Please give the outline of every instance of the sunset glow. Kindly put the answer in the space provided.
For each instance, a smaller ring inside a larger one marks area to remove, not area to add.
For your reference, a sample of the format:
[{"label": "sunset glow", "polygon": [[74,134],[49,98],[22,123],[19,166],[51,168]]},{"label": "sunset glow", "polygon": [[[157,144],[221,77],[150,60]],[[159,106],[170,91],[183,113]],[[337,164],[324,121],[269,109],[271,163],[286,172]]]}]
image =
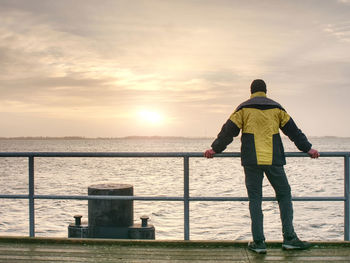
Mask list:
[{"label": "sunset glow", "polygon": [[143,110],[139,112],[139,116],[141,119],[141,121],[146,122],[152,124],[161,124],[162,120],[163,122],[163,117],[158,112],[146,110]]},{"label": "sunset glow", "polygon": [[250,97],[250,83],[257,78],[264,79],[267,85],[268,97],[281,103],[306,134],[310,136],[350,136],[349,112],[350,82],[349,74],[350,62],[350,0],[318,1],[229,0],[143,0],[135,1],[113,0],[108,1],[78,0],[43,1],[39,0],[0,0],[0,110],[1,124],[0,137],[33,136],[51,136],[120,137],[132,135],[182,136],[197,137],[216,136],[220,128],[239,104]]}]

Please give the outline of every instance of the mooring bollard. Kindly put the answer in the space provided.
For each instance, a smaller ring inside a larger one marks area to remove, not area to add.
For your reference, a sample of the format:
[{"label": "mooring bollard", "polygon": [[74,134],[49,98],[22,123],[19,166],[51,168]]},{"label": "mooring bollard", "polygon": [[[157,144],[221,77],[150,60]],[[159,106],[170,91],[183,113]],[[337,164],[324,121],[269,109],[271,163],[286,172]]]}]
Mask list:
[{"label": "mooring bollard", "polygon": [[134,224],[133,226],[129,227],[129,238],[132,239],[155,239],[155,229],[153,225],[149,224],[148,225],[148,221],[149,217],[145,215],[140,217],[141,221],[141,224]]},{"label": "mooring bollard", "polygon": [[[128,238],[128,227],[133,225],[133,200],[88,200],[88,213],[89,233],[89,237],[98,238]],[[125,196],[133,196],[133,186],[128,184],[99,184],[88,187],[88,195]]]},{"label": "mooring bollard", "polygon": [[[133,200],[118,200],[92,199],[88,201],[88,225],[83,225],[81,221],[82,216],[78,215],[74,216],[75,220],[75,223],[70,224],[68,228],[68,237],[95,238],[135,239],[155,239],[155,230],[154,226],[148,223],[149,217],[145,215],[141,217],[141,224],[133,224]],[[117,196],[133,196],[133,186],[128,184],[99,184],[88,187],[88,195]]]},{"label": "mooring bollard", "polygon": [[75,223],[73,223],[69,224],[68,229],[68,237],[71,238],[88,238],[88,227],[87,223],[82,223],[81,218],[83,217],[80,215],[75,215],[74,217],[75,219]]},{"label": "mooring bollard", "polygon": [[144,215],[140,217],[142,224],[141,222],[141,227],[147,227],[148,223],[148,221],[149,217],[146,215]]}]

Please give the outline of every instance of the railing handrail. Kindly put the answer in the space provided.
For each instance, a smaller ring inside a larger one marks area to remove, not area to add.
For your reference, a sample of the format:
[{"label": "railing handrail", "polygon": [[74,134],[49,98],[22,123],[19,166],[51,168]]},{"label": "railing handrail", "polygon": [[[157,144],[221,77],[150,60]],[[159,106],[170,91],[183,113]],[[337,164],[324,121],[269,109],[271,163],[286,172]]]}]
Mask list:
[{"label": "railing handrail", "polygon": [[[139,158],[152,157],[166,157],[170,158],[181,157],[204,157],[203,152],[0,152],[0,157],[81,157],[126,157]],[[333,151],[328,152],[320,152],[320,157],[345,157],[350,156],[350,152],[344,151],[345,152]],[[241,156],[240,152],[224,152],[226,153],[215,154],[215,157],[239,157]],[[308,157],[308,153],[296,152],[285,152],[285,157]]]},{"label": "railing handrail", "polygon": [[[29,199],[29,236],[35,237],[35,220],[34,199],[41,199],[81,200],[103,199],[110,200],[128,200],[151,201],[179,201],[184,202],[184,240],[190,240],[189,223],[190,212],[189,203],[195,201],[248,201],[248,197],[194,197],[189,195],[189,158],[203,157],[203,153],[199,152],[0,152],[0,157],[26,157],[29,161],[28,171],[29,187],[29,191],[27,195],[16,194],[0,194],[0,199]],[[100,196],[90,195],[86,196],[74,195],[36,195],[34,192],[34,158],[42,158],[59,157],[57,158],[72,157],[87,158],[91,157],[118,158],[184,158],[184,193],[182,197],[175,196]],[[294,201],[344,201],[344,240],[350,241],[350,152],[320,152],[320,157],[344,157],[344,196],[316,197],[292,197]],[[225,152],[227,153],[216,154],[215,157],[234,157],[236,158],[242,155],[238,152]],[[295,152],[286,152],[285,157],[308,157],[307,153]],[[263,201],[275,201],[275,197],[264,197]]]}]

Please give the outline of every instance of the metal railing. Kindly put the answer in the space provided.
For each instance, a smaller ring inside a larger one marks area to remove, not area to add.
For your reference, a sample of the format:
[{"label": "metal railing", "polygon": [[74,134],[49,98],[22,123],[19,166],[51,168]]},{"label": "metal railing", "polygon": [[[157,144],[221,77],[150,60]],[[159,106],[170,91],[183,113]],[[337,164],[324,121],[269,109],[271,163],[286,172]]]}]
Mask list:
[{"label": "metal railing", "polygon": [[[35,237],[35,199],[42,199],[77,200],[91,200],[95,199],[116,200],[160,201],[180,201],[184,203],[184,240],[190,240],[190,202],[195,201],[248,201],[248,197],[191,197],[189,193],[189,158],[203,158],[203,153],[193,152],[0,152],[0,157],[24,157],[28,158],[28,194],[18,195],[13,194],[11,195],[0,194],[0,199],[29,199],[29,237]],[[47,158],[54,157],[78,157],[82,158],[84,157],[143,158],[183,158],[184,176],[183,196],[178,196],[174,197],[168,196],[99,196],[90,195],[86,196],[72,195],[35,195],[34,190],[35,183],[34,176],[34,158],[41,157]],[[320,197],[293,197],[293,201],[340,201],[344,202],[344,241],[350,241],[350,152],[321,152],[320,157],[337,157],[344,158],[344,196]],[[306,153],[287,152],[285,157],[308,157]],[[221,154],[216,154],[215,157],[240,157],[240,153],[223,153]],[[263,201],[275,201],[275,197],[264,197]]]}]

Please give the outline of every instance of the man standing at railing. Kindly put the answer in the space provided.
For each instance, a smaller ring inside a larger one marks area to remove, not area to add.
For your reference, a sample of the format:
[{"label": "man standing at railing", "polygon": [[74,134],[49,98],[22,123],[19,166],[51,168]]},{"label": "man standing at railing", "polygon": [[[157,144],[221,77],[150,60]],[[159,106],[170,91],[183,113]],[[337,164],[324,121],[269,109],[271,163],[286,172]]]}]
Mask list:
[{"label": "man standing at railing", "polygon": [[309,154],[311,158],[318,158],[319,154],[317,150],[311,148],[312,146],[307,138],[297,126],[292,119],[280,104],[266,97],[267,90],[265,82],[260,79],[252,81],[251,88],[251,95],[250,99],[240,104],[223,126],[217,137],[211,145],[212,149],[206,150],[204,156],[208,158],[213,158],[216,153],[220,153],[226,149],[226,146],[232,142],[234,137],[238,136],[242,129],[241,142],[241,161],[245,174],[245,182],[248,195],[251,220],[251,227],[253,238],[253,242],[248,243],[248,248],[258,253],[266,253],[265,237],[263,229],[262,196],[262,188],[263,174],[265,174],[275,191],[279,206],[282,224],[283,240],[282,249],[306,249],[310,247],[309,242],[304,242],[299,239],[294,231],[293,222],[293,212],[291,190],[283,167],[286,163],[282,141],[279,133],[279,129],[293,141],[299,150]]}]

